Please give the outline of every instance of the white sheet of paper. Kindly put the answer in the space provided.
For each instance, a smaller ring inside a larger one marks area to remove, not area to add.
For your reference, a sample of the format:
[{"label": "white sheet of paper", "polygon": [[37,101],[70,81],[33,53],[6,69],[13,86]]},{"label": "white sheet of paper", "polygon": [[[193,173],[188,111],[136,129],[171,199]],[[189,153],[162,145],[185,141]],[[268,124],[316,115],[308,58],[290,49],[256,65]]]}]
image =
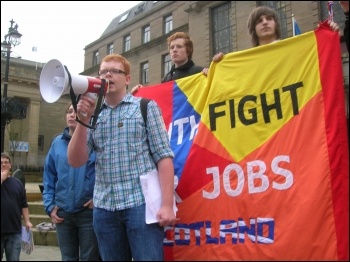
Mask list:
[{"label": "white sheet of paper", "polygon": [[[147,224],[155,223],[159,222],[156,215],[161,206],[161,191],[159,179],[158,175],[158,171],[155,169],[150,172],[144,175],[140,175],[140,180],[142,188],[146,203],[146,215],[145,219]],[[175,201],[175,197],[174,198],[173,210],[176,215],[177,209]]]}]

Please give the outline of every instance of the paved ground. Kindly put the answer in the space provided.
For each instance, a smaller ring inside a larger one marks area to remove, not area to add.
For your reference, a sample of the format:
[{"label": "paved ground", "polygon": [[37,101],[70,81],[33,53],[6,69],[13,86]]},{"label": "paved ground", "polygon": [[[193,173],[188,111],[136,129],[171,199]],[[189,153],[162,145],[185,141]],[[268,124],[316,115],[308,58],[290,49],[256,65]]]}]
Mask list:
[{"label": "paved ground", "polygon": [[[20,257],[20,261],[62,261],[60,252],[59,247],[55,246],[49,246],[35,245],[34,249],[31,254],[27,254],[23,252],[21,252]],[[5,255],[3,261],[6,261]]]},{"label": "paved ground", "polygon": [[33,250],[31,254],[27,254],[23,252],[21,252],[20,259],[20,261],[62,261],[60,252],[59,247],[55,246],[48,246],[36,245]]}]

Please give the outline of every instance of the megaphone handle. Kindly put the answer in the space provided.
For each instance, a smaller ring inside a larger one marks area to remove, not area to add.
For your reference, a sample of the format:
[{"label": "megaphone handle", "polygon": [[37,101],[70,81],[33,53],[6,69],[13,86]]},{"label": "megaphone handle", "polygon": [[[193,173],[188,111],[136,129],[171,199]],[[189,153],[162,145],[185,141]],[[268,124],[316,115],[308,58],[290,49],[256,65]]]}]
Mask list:
[{"label": "megaphone handle", "polygon": [[[86,93],[86,95],[92,99],[96,100],[96,94],[92,93]],[[81,115],[85,117],[87,116],[87,113],[81,112],[80,113]]]},{"label": "megaphone handle", "polygon": [[[97,101],[94,113],[91,118],[92,122],[91,126],[86,124],[82,122],[77,118],[76,117],[76,121],[86,127],[91,129],[95,129],[99,113],[100,113],[101,109],[102,102],[104,95],[105,86],[109,84],[105,79],[102,79],[102,87],[101,87],[99,92]],[[84,115],[81,113],[83,116],[87,116],[85,115]]]},{"label": "megaphone handle", "polygon": [[[100,110],[100,106],[101,102],[100,101],[99,106],[96,106],[94,113],[91,118],[90,123],[92,119],[92,124],[90,125],[84,123],[80,120],[77,118],[76,117],[76,121],[86,127],[91,129],[95,129],[96,128],[96,124]],[[99,100],[103,101],[102,100],[102,97],[101,100],[99,96]],[[84,114],[82,113],[81,113],[82,115]]]}]

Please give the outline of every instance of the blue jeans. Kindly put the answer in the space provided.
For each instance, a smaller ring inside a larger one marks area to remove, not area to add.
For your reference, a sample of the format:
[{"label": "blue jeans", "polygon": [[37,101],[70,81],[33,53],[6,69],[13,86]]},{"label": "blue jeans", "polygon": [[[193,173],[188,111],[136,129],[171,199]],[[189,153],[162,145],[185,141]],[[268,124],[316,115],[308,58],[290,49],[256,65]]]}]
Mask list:
[{"label": "blue jeans", "polygon": [[135,261],[163,261],[164,259],[163,245],[164,233],[164,228],[157,223],[151,224],[146,224],[145,219],[145,203],[143,205],[125,210],[113,211],[113,212],[98,208],[95,207],[93,213],[93,223],[97,238],[101,257],[103,261],[131,261],[132,259]]},{"label": "blue jeans", "polygon": [[62,257],[62,261],[98,261],[99,259],[98,247],[97,243],[96,236],[93,229],[93,209],[86,208],[80,212],[74,213],[68,213],[58,208],[57,214],[59,217],[64,218],[64,222],[56,224],[56,228],[58,241]]},{"label": "blue jeans", "polygon": [[3,259],[3,254],[5,250],[6,261],[19,261],[21,249],[21,234],[4,234],[6,235],[1,235],[1,262]]}]

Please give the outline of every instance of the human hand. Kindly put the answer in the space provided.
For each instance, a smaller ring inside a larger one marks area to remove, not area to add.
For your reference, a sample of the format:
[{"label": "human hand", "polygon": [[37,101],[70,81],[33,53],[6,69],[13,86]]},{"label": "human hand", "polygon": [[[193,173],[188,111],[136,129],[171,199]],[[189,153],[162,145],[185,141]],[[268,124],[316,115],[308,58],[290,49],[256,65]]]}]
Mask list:
[{"label": "human hand", "polygon": [[95,102],[96,100],[88,94],[83,94],[82,96],[81,94],[79,101],[77,105],[77,115],[79,119],[80,120],[86,123],[87,123],[90,121],[91,117],[94,113],[95,107]]},{"label": "human hand", "polygon": [[87,207],[89,207],[87,208],[93,209],[93,200],[91,199],[82,206]]},{"label": "human hand", "polygon": [[131,89],[131,94],[133,95],[141,88],[143,88],[143,85],[139,84],[136,85],[136,86]]},{"label": "human hand", "polygon": [[33,226],[31,222],[30,221],[26,221],[25,224],[26,229],[28,230],[32,228]]},{"label": "human hand", "polygon": [[214,62],[218,62],[221,61],[224,56],[225,55],[221,52],[219,53],[215,55],[214,54],[213,60]]},{"label": "human hand", "polygon": [[64,221],[64,218],[62,218],[57,215],[57,210],[58,212],[59,207],[55,206],[52,210],[50,215],[52,222],[52,223],[56,224],[61,223]]},{"label": "human hand", "polygon": [[206,77],[208,74],[209,68],[204,68],[202,71],[202,75],[203,73]]},{"label": "human hand", "polygon": [[25,226],[27,231],[33,227],[32,223],[30,221],[26,221]]},{"label": "human hand", "polygon": [[340,28],[339,28],[338,24],[332,21],[329,21],[329,25],[332,31],[335,32],[339,32]]},{"label": "human hand", "polygon": [[164,207],[162,206],[158,212],[157,215],[158,220],[159,218],[159,225],[164,227],[168,226],[172,226],[175,224],[176,218],[175,214],[172,207]]},{"label": "human hand", "polygon": [[10,176],[10,172],[9,169],[3,169],[2,167],[1,172],[1,183],[2,183]]},{"label": "human hand", "polygon": [[341,7],[345,13],[348,12],[349,12],[349,1],[339,1],[339,3]]}]

